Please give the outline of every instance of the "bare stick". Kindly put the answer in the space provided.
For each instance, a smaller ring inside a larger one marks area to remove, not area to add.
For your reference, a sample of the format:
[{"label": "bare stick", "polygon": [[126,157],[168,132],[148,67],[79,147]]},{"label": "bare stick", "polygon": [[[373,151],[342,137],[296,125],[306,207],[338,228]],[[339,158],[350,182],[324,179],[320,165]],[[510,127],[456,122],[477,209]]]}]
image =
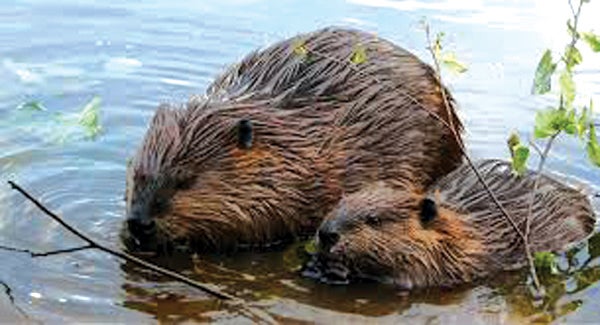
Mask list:
[{"label": "bare stick", "polygon": [[207,285],[190,279],[170,270],[154,265],[129,254],[112,249],[96,242],[89,237],[67,223],[58,216],[48,209],[41,203],[13,181],[9,181],[11,188],[19,192],[24,196],[43,212],[61,225],[70,232],[93,247],[100,250],[130,262],[149,269],[161,274],[178,280],[196,288],[222,300],[236,300],[237,298],[226,293],[222,292]]},{"label": "bare stick", "polygon": [[61,254],[66,253],[70,253],[82,250],[94,248],[93,246],[89,245],[82,246],[71,248],[64,249],[45,252],[35,252],[28,249],[24,249],[6,246],[4,245],[0,245],[0,250],[2,250],[28,254],[32,257],[43,257]]},{"label": "bare stick", "polygon": [[[523,242],[525,249],[525,254],[527,259],[534,285],[537,290],[541,290],[541,286],[537,274],[528,239],[530,217],[527,217],[526,224],[525,234],[523,234],[516,224],[513,219],[499,202],[472,162],[469,156],[465,153],[465,157],[477,177],[498,207],[506,218],[511,224],[515,230],[520,236]],[[438,58],[432,46],[429,25],[425,23],[425,31],[428,44],[427,48],[430,53],[435,64],[437,81],[440,85],[441,92],[448,114],[450,113],[450,105],[447,100],[445,90],[442,83],[441,76],[441,71]],[[533,200],[535,197],[535,193],[539,177],[539,174],[534,186],[530,208],[533,206]],[[456,131],[451,127],[451,131],[457,136]]]},{"label": "bare stick", "polygon": [[15,299],[12,293],[12,290],[8,284],[3,281],[0,280],[0,286],[4,287],[5,294],[7,295],[9,300],[11,304],[17,311],[20,314],[25,318],[29,320],[30,320],[28,315],[15,303]]},{"label": "bare stick", "polygon": [[[425,30],[428,46],[427,48],[430,53],[432,58],[435,65],[436,77],[438,83],[440,87],[440,90],[449,121],[450,127],[453,133],[455,133],[455,130],[451,116],[451,107],[448,101],[446,92],[442,83],[441,76],[441,70],[439,62],[439,58],[436,55],[435,51],[432,47],[432,43],[431,41],[429,25],[426,22],[425,26]],[[455,138],[458,135],[454,134]]]},{"label": "bare stick", "polygon": [[145,261],[139,258],[129,254],[115,250],[97,242],[67,223],[18,185],[12,181],[8,181],[9,185],[15,190],[19,192],[43,212],[70,232],[86,242],[91,247],[102,251],[137,265],[184,283],[226,302],[234,306],[240,306],[242,312],[245,312],[247,316],[253,316],[257,317],[267,324],[276,322],[267,314],[247,305],[245,301],[232,295],[228,294],[217,289],[210,285],[199,282],[184,276],[176,272],[166,269]]},{"label": "bare stick", "polygon": [[538,155],[542,156],[543,154],[543,152],[539,147],[534,141],[530,139],[529,142],[530,146],[538,153]]},{"label": "bare stick", "polygon": [[[530,232],[531,222],[533,211],[533,207],[542,172],[547,158],[552,145],[554,141],[560,132],[556,132],[551,136],[547,142],[543,151],[540,155],[540,159],[536,173],[533,188],[531,192],[528,209],[525,232],[526,243],[525,247],[527,251],[528,256],[531,256],[531,253],[529,245],[529,236]],[[535,271],[535,266],[531,263],[530,268],[533,280],[539,289],[539,280]]]}]

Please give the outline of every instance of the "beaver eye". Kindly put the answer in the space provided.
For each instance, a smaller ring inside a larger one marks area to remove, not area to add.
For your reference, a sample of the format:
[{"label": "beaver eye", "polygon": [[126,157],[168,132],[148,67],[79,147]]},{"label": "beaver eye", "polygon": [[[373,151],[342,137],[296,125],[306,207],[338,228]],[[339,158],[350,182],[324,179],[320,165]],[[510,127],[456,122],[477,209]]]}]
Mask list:
[{"label": "beaver eye", "polygon": [[192,184],[193,184],[193,180],[180,180],[175,183],[175,189],[178,190],[185,190],[191,188]]},{"label": "beaver eye", "polygon": [[167,199],[162,197],[156,197],[153,202],[151,208],[152,212],[155,213],[159,213],[167,209],[169,203]]},{"label": "beaver eye", "polygon": [[237,127],[238,147],[241,149],[249,149],[252,147],[253,137],[253,126],[251,120],[243,119],[238,122]]},{"label": "beaver eye", "polygon": [[375,227],[381,225],[381,219],[376,215],[368,215],[367,214],[365,223],[370,226]]},{"label": "beaver eye", "polygon": [[430,222],[434,219],[435,219],[438,213],[436,202],[429,198],[424,198],[420,206],[420,217],[422,224],[426,224]]}]

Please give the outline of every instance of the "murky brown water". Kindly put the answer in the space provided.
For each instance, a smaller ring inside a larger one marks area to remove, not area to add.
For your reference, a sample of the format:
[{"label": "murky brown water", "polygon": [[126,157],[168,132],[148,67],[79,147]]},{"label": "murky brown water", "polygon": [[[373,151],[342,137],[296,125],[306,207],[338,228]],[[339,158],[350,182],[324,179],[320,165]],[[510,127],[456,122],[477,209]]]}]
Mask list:
[{"label": "murky brown water", "polygon": [[[334,24],[370,29],[428,59],[418,21],[426,15],[435,28],[446,31],[450,45],[471,68],[464,76],[447,76],[466,125],[468,144],[474,158],[506,157],[505,139],[510,130],[530,131],[535,110],[553,102],[552,98],[529,96],[532,76],[540,54],[547,47],[558,49],[565,43],[564,22],[569,11],[565,1],[403,1],[381,0],[287,1],[231,0],[193,4],[158,0],[115,5],[102,1],[49,1],[17,0],[0,3],[0,220],[0,245],[44,251],[77,246],[79,242],[2,184],[8,179],[16,180],[71,223],[103,243],[119,247],[118,235],[124,212],[125,163],[140,140],[158,102],[184,102],[192,93],[200,93],[224,67],[256,48],[295,34]],[[301,244],[269,252],[236,254],[231,256],[176,256],[156,262],[242,298],[279,321],[294,323],[516,323],[531,321],[597,322],[600,305],[600,237],[596,237],[570,255],[561,258],[562,273],[542,277],[552,295],[540,305],[535,305],[527,293],[524,274],[506,274],[486,282],[450,291],[433,290],[406,295],[381,285],[365,283],[348,286],[329,286],[299,277],[297,270],[302,261]],[[67,321],[103,321],[135,323],[197,321],[252,322],[238,311],[194,289],[123,262],[101,252],[91,250],[32,259],[28,254],[0,250],[0,280],[10,288],[13,304],[0,285],[0,322],[26,321],[56,323]],[[575,141],[561,140],[549,163],[549,170],[594,192],[600,191],[600,172],[589,165]],[[91,142],[75,134],[61,142],[62,126],[51,121],[55,113],[75,113],[96,94],[101,98],[103,134]],[[580,93],[600,99],[600,59],[583,50],[584,62],[576,77]],[[593,2],[584,11],[583,29],[600,29],[594,13],[600,12],[600,3]],[[31,113],[15,110],[20,104],[32,101],[42,102],[48,111]]]}]

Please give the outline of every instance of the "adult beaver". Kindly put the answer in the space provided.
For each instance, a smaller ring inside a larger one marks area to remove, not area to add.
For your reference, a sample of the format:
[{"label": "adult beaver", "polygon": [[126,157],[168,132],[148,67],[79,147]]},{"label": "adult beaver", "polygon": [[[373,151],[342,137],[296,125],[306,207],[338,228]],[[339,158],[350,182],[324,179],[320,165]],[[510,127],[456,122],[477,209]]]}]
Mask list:
[{"label": "adult beaver", "polygon": [[[218,251],[248,246],[263,246],[291,239],[302,233],[314,233],[322,219],[344,194],[358,192],[366,185],[383,179],[390,184],[408,182],[422,188],[457,167],[461,162],[460,138],[454,136],[447,125],[452,125],[459,134],[462,126],[455,113],[453,99],[448,95],[450,110],[446,108],[434,71],[409,52],[371,34],[354,30],[327,28],[286,40],[248,56],[215,81],[204,96],[193,98],[182,108],[163,105],[157,110],[141,146],[128,166],[126,195],[127,215],[126,243],[153,250],[173,244],[198,250]],[[352,60],[359,52],[361,60]]]},{"label": "adult beaver", "polygon": [[[522,240],[488,195],[470,167],[466,164],[432,185],[428,191],[423,192],[409,184],[404,189],[392,188],[384,183],[378,183],[343,198],[338,206],[328,215],[319,229],[317,239],[321,250],[304,274],[330,282],[346,282],[354,278],[366,278],[394,284],[403,289],[437,286],[447,287],[470,282],[503,270],[512,270],[524,266],[527,261]],[[585,195],[542,174],[534,201],[529,240],[532,252],[564,250],[568,245],[586,238],[594,229],[595,219],[593,209]],[[475,165],[523,233],[535,178],[534,173],[518,176],[513,175],[509,163],[496,160],[485,160]]]}]

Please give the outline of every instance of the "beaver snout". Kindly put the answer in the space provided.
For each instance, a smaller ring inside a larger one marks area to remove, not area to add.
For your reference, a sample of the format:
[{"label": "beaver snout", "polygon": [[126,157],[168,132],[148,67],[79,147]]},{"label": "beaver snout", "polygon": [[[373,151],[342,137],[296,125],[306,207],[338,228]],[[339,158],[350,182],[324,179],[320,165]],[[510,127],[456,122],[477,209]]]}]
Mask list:
[{"label": "beaver snout", "polygon": [[143,243],[148,241],[148,239],[154,236],[156,231],[156,224],[154,220],[149,215],[145,209],[143,209],[136,205],[129,207],[127,214],[126,224],[127,228],[127,234],[139,244]]},{"label": "beaver snout", "polygon": [[334,222],[330,220],[326,220],[320,227],[317,232],[318,246],[323,250],[328,250],[332,247],[338,242],[340,238],[340,234]]},{"label": "beaver snout", "polygon": [[136,237],[136,238],[140,239],[152,236],[155,232],[156,226],[155,222],[152,220],[148,220],[140,218],[132,218],[127,220],[127,225],[128,229],[132,236]]}]

